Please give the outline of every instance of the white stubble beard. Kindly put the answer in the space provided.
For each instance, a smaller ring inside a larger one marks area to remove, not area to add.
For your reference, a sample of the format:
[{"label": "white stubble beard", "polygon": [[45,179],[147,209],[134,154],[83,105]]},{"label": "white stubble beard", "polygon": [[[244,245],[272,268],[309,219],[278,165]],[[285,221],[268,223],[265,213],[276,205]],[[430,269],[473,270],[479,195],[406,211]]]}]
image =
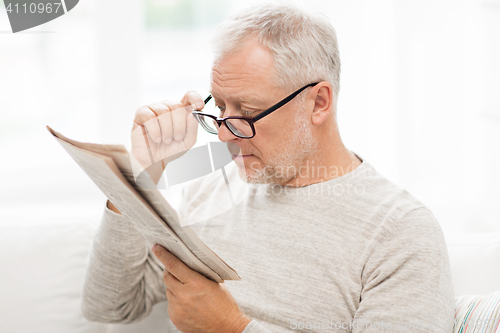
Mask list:
[{"label": "white stubble beard", "polygon": [[282,184],[287,182],[296,177],[306,158],[311,155],[318,145],[306,120],[304,105],[297,112],[295,119],[295,130],[283,149],[280,154],[275,154],[270,158],[268,162],[264,167],[256,169],[249,166],[251,171],[247,172],[247,167],[238,168],[240,177],[248,183],[255,184]]}]

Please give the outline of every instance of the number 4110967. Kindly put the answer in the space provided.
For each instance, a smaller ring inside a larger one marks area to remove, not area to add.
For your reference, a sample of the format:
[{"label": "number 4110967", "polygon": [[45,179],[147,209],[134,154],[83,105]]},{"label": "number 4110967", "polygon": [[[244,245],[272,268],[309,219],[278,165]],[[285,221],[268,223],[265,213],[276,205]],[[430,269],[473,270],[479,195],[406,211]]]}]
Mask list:
[{"label": "number 4110967", "polygon": [[49,14],[53,12],[57,13],[61,6],[61,3],[31,3],[29,4],[25,3],[20,6],[18,2],[15,5],[10,4],[6,8],[6,10],[9,14],[13,12],[17,14],[18,13],[45,13]]}]

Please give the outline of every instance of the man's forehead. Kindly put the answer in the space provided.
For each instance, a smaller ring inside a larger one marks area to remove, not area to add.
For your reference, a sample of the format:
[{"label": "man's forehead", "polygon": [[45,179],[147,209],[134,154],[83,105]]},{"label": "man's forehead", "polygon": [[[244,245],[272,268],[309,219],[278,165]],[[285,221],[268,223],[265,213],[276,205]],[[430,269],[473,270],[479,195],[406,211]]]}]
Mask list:
[{"label": "man's forehead", "polygon": [[232,74],[225,73],[225,79],[221,81],[220,79],[216,80],[215,81],[212,75],[209,91],[214,98],[229,100],[233,102],[246,103],[257,103],[262,101],[266,96],[266,91],[269,87],[266,88],[262,83],[265,77],[250,77],[250,75]]},{"label": "man's forehead", "polygon": [[266,97],[269,97],[270,90],[275,90],[270,85],[269,78],[274,66],[273,60],[270,51],[255,41],[251,40],[244,44],[241,48],[234,52],[220,56],[213,61],[210,76],[210,92],[214,98],[229,100],[233,102],[257,104],[264,104]]}]

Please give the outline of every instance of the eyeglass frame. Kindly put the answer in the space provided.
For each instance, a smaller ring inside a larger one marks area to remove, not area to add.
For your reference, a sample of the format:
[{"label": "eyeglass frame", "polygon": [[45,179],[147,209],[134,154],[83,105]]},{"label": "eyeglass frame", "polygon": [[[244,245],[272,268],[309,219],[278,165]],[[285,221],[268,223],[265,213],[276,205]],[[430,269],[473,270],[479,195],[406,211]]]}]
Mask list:
[{"label": "eyeglass frame", "polygon": [[[256,131],[253,123],[259,120],[277,110],[292,100],[300,93],[307,88],[314,86],[320,83],[320,82],[311,83],[299,89],[282,100],[262,112],[258,115],[252,118],[245,117],[239,116],[231,116],[220,118],[210,114],[204,113],[198,110],[191,111],[193,115],[200,115],[205,116],[211,118],[216,122],[219,127],[219,131],[223,122],[225,126],[232,134],[239,138],[246,139],[250,139],[256,136]],[[230,119],[244,119],[250,126],[252,130],[252,136],[248,137],[243,137],[234,133],[228,125],[227,127],[226,120]],[[212,95],[209,95],[204,101],[205,104],[209,102],[212,98]],[[218,131],[214,133],[206,129],[200,122],[197,117],[198,121],[206,131],[212,134],[218,134]]]}]

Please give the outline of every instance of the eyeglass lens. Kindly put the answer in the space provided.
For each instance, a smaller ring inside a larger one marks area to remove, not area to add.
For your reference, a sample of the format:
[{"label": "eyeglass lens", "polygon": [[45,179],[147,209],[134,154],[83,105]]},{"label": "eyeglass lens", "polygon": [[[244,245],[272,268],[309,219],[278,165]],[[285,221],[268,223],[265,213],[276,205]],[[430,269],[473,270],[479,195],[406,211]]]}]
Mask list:
[{"label": "eyeglass lens", "polygon": [[[253,136],[252,126],[244,119],[226,119],[226,125],[231,132],[235,135],[240,137],[244,137],[248,138]],[[217,122],[212,118],[206,116],[200,115],[196,115],[200,123],[204,128],[204,129],[213,134],[217,134],[220,128]]]},{"label": "eyeglass lens", "polygon": [[[231,132],[235,135],[239,137],[248,138],[253,136],[253,131],[251,126],[246,120],[242,119],[226,119],[226,125]],[[218,124],[213,118],[200,115],[195,116],[204,129],[213,134],[218,134],[219,128]],[[215,104],[213,97],[205,106],[201,111],[202,112],[217,117],[221,117],[222,115],[219,108]]]}]

